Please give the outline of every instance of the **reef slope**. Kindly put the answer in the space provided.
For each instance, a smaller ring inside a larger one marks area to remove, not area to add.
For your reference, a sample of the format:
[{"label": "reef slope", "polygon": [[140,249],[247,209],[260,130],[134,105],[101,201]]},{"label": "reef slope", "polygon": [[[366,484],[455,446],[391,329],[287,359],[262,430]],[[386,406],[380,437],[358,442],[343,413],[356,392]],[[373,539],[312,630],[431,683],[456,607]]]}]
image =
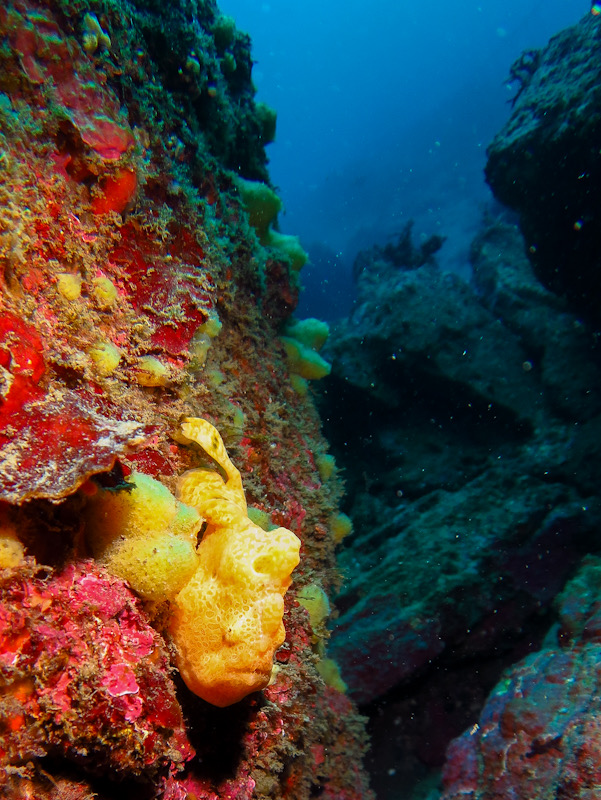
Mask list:
[{"label": "reef slope", "polygon": [[[275,115],[253,99],[250,42],[210,0],[158,3],[13,0],[0,7],[0,385],[0,524],[2,568],[0,575],[0,784],[3,798],[111,798],[370,798],[360,759],[366,743],[362,723],[340,685],[326,685],[318,671],[325,631],[294,598],[305,584],[328,593],[337,580],[331,525],[342,490],[335,473],[321,478],[315,462],[328,451],[310,394],[299,395],[292,386],[279,330],[296,305],[299,275],[277,236],[275,247],[260,244],[249,201],[241,196],[239,180],[253,181],[269,197],[265,146],[274,136]],[[271,686],[226,709],[214,708],[188,692],[171,665],[174,645],[168,634],[169,604],[142,603],[127,584],[90,559],[85,522],[88,499],[99,491],[128,491],[123,477],[143,472],[174,492],[179,474],[207,463],[201,452],[177,435],[182,418],[202,416],[218,429],[241,475],[248,504],[265,527],[285,526],[302,540],[301,560],[284,608],[287,639],[277,655]]]}]

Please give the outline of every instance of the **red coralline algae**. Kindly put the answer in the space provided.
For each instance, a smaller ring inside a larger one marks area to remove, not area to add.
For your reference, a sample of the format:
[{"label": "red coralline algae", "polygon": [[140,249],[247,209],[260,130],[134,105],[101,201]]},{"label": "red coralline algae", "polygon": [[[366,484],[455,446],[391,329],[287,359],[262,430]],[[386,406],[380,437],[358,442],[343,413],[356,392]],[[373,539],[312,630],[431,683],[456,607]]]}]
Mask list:
[{"label": "red coralline algae", "polygon": [[99,86],[100,76],[75,40],[64,36],[57,22],[50,11],[26,0],[16,0],[9,9],[1,13],[0,22],[7,30],[10,42],[20,61],[23,72],[34,86],[51,86],[55,102],[59,103],[85,143],[91,147],[101,158],[112,161],[117,159],[133,145],[133,136],[128,124],[119,116],[119,105],[115,97],[104,87]]},{"label": "red coralline algae", "polygon": [[190,800],[190,798],[197,798],[197,800],[221,800],[225,798],[229,800],[249,800],[253,797],[256,783],[248,774],[238,774],[234,780],[226,780],[220,783],[216,791],[211,785],[210,781],[200,779],[194,776],[182,777],[172,777],[167,780],[163,788],[162,800]]},{"label": "red coralline algae", "polygon": [[125,585],[88,561],[55,572],[30,566],[0,573],[0,759],[2,784],[11,783],[7,765],[22,765],[24,774],[30,773],[29,760],[50,755],[93,766],[93,770],[109,769],[116,775],[127,776],[180,767],[194,754],[185,735],[183,718],[170,676],[169,659],[160,636],[148,625],[135,598]]},{"label": "red coralline algae", "polygon": [[38,385],[45,371],[45,364],[43,356],[43,345],[39,335],[35,329],[13,314],[5,313],[0,318],[0,366],[2,378],[0,385],[0,395],[3,413],[8,415],[21,409],[26,402],[42,394]]},{"label": "red coralline algae", "polygon": [[[0,458],[3,466],[0,475],[0,499],[11,502],[19,502],[36,498],[61,498],[71,493],[92,474],[111,469],[119,453],[142,442],[145,432],[144,427],[133,421],[115,419],[110,413],[110,404],[86,390],[74,391],[65,390],[59,395],[52,393],[25,404],[24,399],[27,393],[24,389],[20,396],[21,407],[12,411],[0,404]],[[82,443],[88,443],[88,449],[82,449]]]},{"label": "red coralline algae", "polygon": [[[109,256],[109,275],[121,286],[136,311],[144,312],[154,327],[150,335],[151,343],[172,355],[187,353],[191,338],[199,325],[206,321],[208,312],[212,306],[212,296],[214,289],[210,275],[204,275],[199,269],[206,256],[193,237],[183,230],[179,230],[167,253],[152,240],[144,240],[132,225],[125,225],[121,230],[121,243]],[[178,263],[174,258],[179,252],[182,261]]]}]

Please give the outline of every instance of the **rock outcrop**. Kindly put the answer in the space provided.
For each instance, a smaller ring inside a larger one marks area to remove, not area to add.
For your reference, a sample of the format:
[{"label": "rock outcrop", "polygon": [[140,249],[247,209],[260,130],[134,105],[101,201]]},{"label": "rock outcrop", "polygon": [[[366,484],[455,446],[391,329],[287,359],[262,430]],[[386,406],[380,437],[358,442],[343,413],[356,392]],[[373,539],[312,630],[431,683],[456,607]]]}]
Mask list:
[{"label": "rock outcrop", "polygon": [[[501,219],[488,224],[472,246],[473,277],[470,283],[439,271],[433,263],[404,267],[391,261],[379,247],[361,256],[357,266],[358,298],[354,312],[333,330],[324,356],[332,362],[332,374],[322,382],[321,407],[326,432],[347,484],[346,511],[354,522],[354,533],[346,540],[340,561],[345,576],[330,648],[353,695],[372,715],[374,773],[383,777],[391,766],[401,782],[422,763],[441,764],[448,739],[471,721],[504,667],[542,641],[552,616],[552,601],[585,553],[599,546],[601,399],[596,337],[562,299],[540,284],[525,255],[519,228]],[[376,788],[393,791],[395,778],[376,777]],[[469,699],[460,686],[470,686]]]},{"label": "rock outcrop", "polygon": [[599,211],[601,196],[601,154],[597,144],[601,129],[601,86],[598,79],[598,53],[601,40],[601,17],[589,13],[580,23],[557,34],[543,50],[526,53],[512,66],[510,77],[516,88],[513,111],[507,123],[489,146],[486,178],[497,198],[518,213],[529,257],[540,280],[555,293],[566,296],[577,312],[592,317],[598,324],[601,295],[599,279],[601,264],[601,219]]}]

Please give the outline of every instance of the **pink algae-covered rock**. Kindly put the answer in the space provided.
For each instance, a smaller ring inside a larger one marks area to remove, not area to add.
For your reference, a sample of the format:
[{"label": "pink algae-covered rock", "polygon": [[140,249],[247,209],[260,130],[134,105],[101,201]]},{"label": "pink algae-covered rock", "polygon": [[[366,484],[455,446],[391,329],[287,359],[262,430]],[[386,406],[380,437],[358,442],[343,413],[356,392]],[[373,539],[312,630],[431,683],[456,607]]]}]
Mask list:
[{"label": "pink algae-covered rock", "polygon": [[23,72],[33,85],[52,85],[54,97],[85,143],[103,159],[111,161],[117,159],[133,146],[134,138],[128,123],[120,116],[117,98],[98,84],[99,76],[81,48],[74,39],[65,36],[51,12],[25,0],[16,0],[8,12],[0,10],[0,23],[7,28],[11,45],[18,55]]},{"label": "pink algae-covered rock", "polygon": [[[250,75],[251,57],[247,36],[237,33],[233,45],[237,67],[233,83],[221,71],[220,52],[210,43],[219,13],[213,1],[192,4],[179,0],[152,8],[131,2],[85,7],[67,0],[10,0],[0,3],[0,72],[11,103],[1,106],[7,202],[1,206],[2,253],[0,267],[0,504],[6,503],[6,533],[19,536],[31,562],[0,574],[0,776],[0,798],[47,800],[159,800],[215,800],[219,798],[291,800],[370,800],[361,762],[367,739],[352,703],[324,685],[317,671],[308,615],[287,596],[287,642],[279,654],[273,686],[229,709],[213,709],[180,686],[179,696],[189,727],[185,733],[161,635],[169,608],[140,607],[125,585],[86,561],[81,508],[96,479],[111,488],[132,468],[156,478],[173,490],[176,476],[198,464],[198,454],[172,437],[182,417],[203,415],[227,437],[250,500],[304,540],[301,578],[320,580],[326,590],[335,582],[334,545],[328,530],[341,490],[337,480],[320,483],[313,456],[325,450],[311,396],[299,397],[290,383],[278,333],[297,301],[299,288],[288,264],[258,246],[232,182],[231,167],[250,178],[267,180]],[[110,37],[112,46],[83,50],[87,11]],[[173,67],[193,50],[202,55],[201,73]],[[164,39],[184,45],[176,59],[153,46]],[[201,328],[210,316],[223,328],[209,343]],[[150,382],[139,363],[148,356],[158,368]],[[206,93],[216,76],[218,98]],[[110,351],[112,367],[96,356]]]},{"label": "pink algae-covered rock", "polygon": [[0,572],[0,784],[11,784],[9,776],[32,759],[46,756],[61,757],[90,769],[109,769],[113,776],[135,776],[175,770],[194,754],[185,735],[183,718],[169,673],[169,661],[161,638],[147,623],[135,598],[122,581],[109,575],[90,561],[81,561],[59,572],[28,566]]},{"label": "pink algae-covered rock", "polygon": [[450,745],[443,774],[444,792],[441,800],[509,800],[526,797],[530,800],[551,800],[557,798],[597,799],[601,778],[601,606],[600,597],[601,561],[590,559],[559,597],[560,611],[559,643],[529,656],[511,669],[490,695],[478,723]]}]

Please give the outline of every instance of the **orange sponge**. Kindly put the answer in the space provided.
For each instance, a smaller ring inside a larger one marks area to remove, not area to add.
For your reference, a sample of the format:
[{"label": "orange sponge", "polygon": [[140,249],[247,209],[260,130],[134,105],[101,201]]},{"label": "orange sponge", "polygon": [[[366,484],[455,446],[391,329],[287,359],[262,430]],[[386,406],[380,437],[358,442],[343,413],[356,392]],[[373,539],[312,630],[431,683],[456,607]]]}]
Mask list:
[{"label": "orange sponge", "polygon": [[92,200],[92,211],[95,215],[108,213],[110,211],[121,213],[126,210],[134,198],[137,190],[137,177],[134,170],[122,168],[118,170],[114,175],[108,176],[101,182],[101,193]]}]

